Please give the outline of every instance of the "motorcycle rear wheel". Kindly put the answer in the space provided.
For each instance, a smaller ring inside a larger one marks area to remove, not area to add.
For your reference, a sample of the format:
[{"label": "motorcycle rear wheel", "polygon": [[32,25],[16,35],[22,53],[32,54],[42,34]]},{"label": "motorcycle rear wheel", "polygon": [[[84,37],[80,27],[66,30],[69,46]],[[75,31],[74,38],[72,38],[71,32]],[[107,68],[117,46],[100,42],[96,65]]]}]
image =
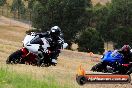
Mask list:
[{"label": "motorcycle rear wheel", "polygon": [[91,68],[91,71],[102,72],[106,72],[106,68],[103,63],[99,63],[97,64]]}]

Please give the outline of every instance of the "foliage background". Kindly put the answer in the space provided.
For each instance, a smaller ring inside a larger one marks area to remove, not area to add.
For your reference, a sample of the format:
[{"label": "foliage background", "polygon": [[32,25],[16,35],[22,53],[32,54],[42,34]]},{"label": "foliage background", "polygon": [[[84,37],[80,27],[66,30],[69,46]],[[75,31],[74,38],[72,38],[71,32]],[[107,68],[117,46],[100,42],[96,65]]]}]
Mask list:
[{"label": "foliage background", "polygon": [[[104,48],[103,49],[104,44],[96,41],[99,41],[95,39],[95,43],[91,38],[94,37],[94,34],[85,36],[85,39],[89,39],[87,40],[81,39],[82,35],[79,38],[79,34],[86,34],[83,32],[87,30],[90,28],[97,31],[95,34],[100,40],[101,37],[101,42],[107,43],[109,42],[113,42],[114,46],[114,48],[119,48],[125,44],[129,44],[132,45],[131,43],[132,37],[131,38],[132,22],[132,1],[130,0],[110,0],[112,1],[105,4],[98,3],[93,5],[91,0],[11,0],[13,1],[0,0],[0,4],[1,8],[0,10],[1,15],[3,15],[9,17],[13,17],[14,19],[23,21],[32,24],[32,27],[34,27],[44,32],[50,29],[52,26],[57,25],[61,28],[63,33],[64,33],[64,37],[66,41],[69,45],[68,49],[72,49],[71,48],[72,43],[75,43],[79,45],[78,51],[80,48],[84,48],[80,50],[82,51],[86,51],[85,48],[92,48],[92,51],[97,53],[98,52],[103,52]],[[94,42],[92,43],[96,46],[89,46],[88,42]],[[99,50],[95,47],[100,47],[101,49]],[[82,43],[76,40],[84,41]],[[86,37],[90,37],[90,39],[88,38]]]}]

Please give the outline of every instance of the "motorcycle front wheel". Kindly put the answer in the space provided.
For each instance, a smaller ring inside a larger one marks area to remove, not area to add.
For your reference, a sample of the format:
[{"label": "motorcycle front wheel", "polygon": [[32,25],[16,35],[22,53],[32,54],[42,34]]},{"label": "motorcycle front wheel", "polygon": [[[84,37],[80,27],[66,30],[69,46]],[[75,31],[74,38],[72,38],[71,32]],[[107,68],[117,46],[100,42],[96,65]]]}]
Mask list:
[{"label": "motorcycle front wheel", "polygon": [[22,55],[22,51],[20,50],[18,50],[14,52],[7,58],[6,63],[7,64],[15,64],[19,63]]}]

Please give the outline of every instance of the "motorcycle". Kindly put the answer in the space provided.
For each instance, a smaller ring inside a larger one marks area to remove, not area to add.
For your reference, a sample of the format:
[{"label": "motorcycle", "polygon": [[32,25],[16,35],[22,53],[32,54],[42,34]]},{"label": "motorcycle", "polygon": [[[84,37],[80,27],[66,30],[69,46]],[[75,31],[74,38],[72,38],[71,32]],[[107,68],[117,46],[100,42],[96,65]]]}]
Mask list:
[{"label": "motorcycle", "polygon": [[[50,50],[50,45],[48,39],[44,38],[46,37],[40,38],[39,35],[37,33],[31,32],[31,34],[27,34],[22,42],[23,42],[23,48],[20,48],[22,49],[16,51],[9,56],[6,61],[7,64],[13,63],[17,64],[15,63],[19,63],[26,64],[24,63],[34,64],[40,66],[44,65],[47,66],[51,65],[52,64],[51,61],[50,56],[52,53]],[[62,38],[60,38],[62,45],[62,49],[66,48],[68,46],[67,42],[66,44]],[[43,50],[43,56],[39,55],[40,49]],[[41,57],[41,59],[37,59],[40,57]]]},{"label": "motorcycle", "polygon": [[132,63],[124,63],[123,56],[124,58],[123,54],[120,53],[116,51],[109,51],[105,53],[101,59],[101,62],[97,64],[91,68],[91,71],[101,72],[106,73],[121,74],[127,74],[128,70],[131,68],[132,64]]}]

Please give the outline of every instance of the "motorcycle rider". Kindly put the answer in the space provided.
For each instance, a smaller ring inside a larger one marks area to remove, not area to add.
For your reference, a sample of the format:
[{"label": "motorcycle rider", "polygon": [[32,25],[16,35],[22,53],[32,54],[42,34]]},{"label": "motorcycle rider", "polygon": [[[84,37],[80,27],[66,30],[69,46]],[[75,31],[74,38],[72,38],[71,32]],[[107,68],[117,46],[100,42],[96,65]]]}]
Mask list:
[{"label": "motorcycle rider", "polygon": [[117,51],[122,54],[123,54],[124,58],[123,56],[124,63],[130,63],[128,62],[132,61],[132,54],[131,50],[130,52],[131,48],[129,45],[125,45],[119,50]]},{"label": "motorcycle rider", "polygon": [[[132,72],[132,66],[131,62],[132,60],[132,56],[131,47],[128,45],[124,45],[121,49],[112,51],[109,51],[105,54],[104,55],[102,58],[103,59],[105,60],[100,60],[102,61],[91,68],[93,69],[90,70],[95,71],[100,71],[103,72],[101,71],[108,72],[109,71],[109,67],[107,70],[107,66],[109,66],[113,68],[112,73],[115,74],[131,74]],[[112,57],[120,55],[119,56],[119,60],[118,57],[114,59],[110,58],[108,58],[108,61],[104,59],[105,57],[106,59],[108,54],[109,55],[111,56],[108,56],[109,57]]]},{"label": "motorcycle rider", "polygon": [[[63,34],[62,35],[61,30],[58,26],[55,26],[51,27],[50,31],[48,31],[44,33],[40,33],[39,36],[40,38],[45,37],[48,41],[50,45],[50,49],[52,53],[51,54],[51,60],[52,58],[51,62],[54,64],[57,64],[57,58],[59,55],[61,47],[64,42],[62,38]],[[43,49],[41,46],[39,50],[40,50],[42,53]]]},{"label": "motorcycle rider", "polygon": [[[129,64],[132,60],[132,56],[131,47],[129,45],[125,45],[120,49],[116,51],[122,54],[123,54],[123,58],[122,58],[124,62],[124,64]],[[121,63],[117,63],[115,66],[115,70],[120,69],[118,68],[122,69],[119,64]],[[127,73],[128,75],[128,73],[132,72],[132,68],[130,68]],[[119,73],[117,72],[119,71],[115,72],[115,73]]]}]

